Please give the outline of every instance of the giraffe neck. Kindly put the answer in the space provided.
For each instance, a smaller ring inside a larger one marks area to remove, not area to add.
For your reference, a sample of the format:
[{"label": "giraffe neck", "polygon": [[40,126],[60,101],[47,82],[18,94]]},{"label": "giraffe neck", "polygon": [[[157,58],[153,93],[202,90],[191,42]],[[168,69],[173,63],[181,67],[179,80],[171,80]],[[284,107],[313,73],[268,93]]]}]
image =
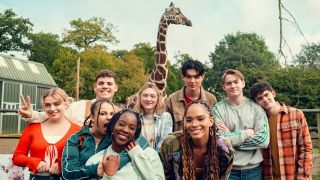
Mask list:
[{"label": "giraffe neck", "polygon": [[151,82],[155,83],[158,88],[162,93],[165,97],[165,91],[167,83],[167,77],[168,73],[167,64],[168,59],[167,58],[166,39],[167,32],[168,26],[169,25],[165,17],[166,16],[163,16],[160,21],[158,30],[157,41],[157,47],[155,67],[151,73],[148,81]]}]

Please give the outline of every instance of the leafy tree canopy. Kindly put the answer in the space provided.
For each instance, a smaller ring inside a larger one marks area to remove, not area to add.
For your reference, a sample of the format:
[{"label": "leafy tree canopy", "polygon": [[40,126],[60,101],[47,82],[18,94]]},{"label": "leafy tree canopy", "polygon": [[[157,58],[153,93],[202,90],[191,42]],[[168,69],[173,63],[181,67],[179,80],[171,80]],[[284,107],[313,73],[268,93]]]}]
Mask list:
[{"label": "leafy tree canopy", "polygon": [[297,55],[295,60],[294,61],[295,64],[297,65],[306,66],[312,68],[320,68],[320,43],[316,44],[317,43],[313,43],[311,44],[307,44],[302,46],[302,49],[298,55]]},{"label": "leafy tree canopy", "polygon": [[263,38],[254,33],[244,33],[238,32],[235,34],[229,34],[224,37],[215,48],[215,51],[210,53],[209,57],[211,62],[211,68],[208,72],[204,84],[205,88],[206,87],[220,98],[224,95],[223,91],[221,86],[220,79],[224,71],[228,69],[238,69],[239,67],[248,68],[255,68],[263,66],[266,68],[275,68],[280,66],[275,59],[274,55],[267,47]]},{"label": "leafy tree canopy", "polygon": [[46,68],[50,71],[53,64],[53,61],[59,57],[59,52],[62,47],[61,43],[59,40],[59,36],[54,34],[39,32],[41,33],[29,34],[30,41],[31,40],[29,48],[30,54],[28,58],[33,61],[39,62],[44,64]]},{"label": "leafy tree canopy", "polygon": [[15,51],[25,51],[29,48],[28,47],[27,41],[28,39],[27,35],[32,31],[32,27],[33,25],[30,21],[29,19],[21,18],[23,17],[18,17],[12,9],[7,9],[3,12],[0,12],[0,52]]},{"label": "leafy tree canopy", "polygon": [[118,30],[110,23],[106,23],[105,19],[100,17],[93,17],[88,20],[84,20],[80,19],[70,21],[71,29],[65,31],[63,35],[63,43],[65,43],[75,48],[80,51],[84,49],[91,48],[95,46],[95,45],[99,45],[105,48],[107,48],[107,44],[110,43],[117,43],[118,41],[116,37],[114,36],[114,32]]}]

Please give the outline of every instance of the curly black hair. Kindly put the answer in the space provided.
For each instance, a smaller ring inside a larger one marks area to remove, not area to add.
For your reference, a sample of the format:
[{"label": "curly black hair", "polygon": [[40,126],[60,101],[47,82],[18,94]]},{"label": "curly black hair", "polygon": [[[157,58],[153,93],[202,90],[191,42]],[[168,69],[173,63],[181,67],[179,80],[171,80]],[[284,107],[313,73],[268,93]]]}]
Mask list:
[{"label": "curly black hair", "polygon": [[134,114],[137,120],[137,128],[134,137],[134,139],[138,139],[141,133],[142,125],[142,115],[136,112],[129,109],[125,109],[123,110],[122,110],[113,115],[113,116],[108,124],[105,125],[105,126],[107,130],[107,134],[108,136],[112,136],[113,131],[116,123],[119,119],[120,116],[125,113],[129,113]]}]

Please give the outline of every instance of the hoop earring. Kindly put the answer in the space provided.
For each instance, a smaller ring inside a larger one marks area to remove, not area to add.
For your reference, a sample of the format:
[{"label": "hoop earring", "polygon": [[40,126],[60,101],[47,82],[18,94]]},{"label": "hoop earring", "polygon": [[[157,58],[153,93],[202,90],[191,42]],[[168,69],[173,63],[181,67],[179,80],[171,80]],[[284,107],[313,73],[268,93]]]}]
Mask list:
[{"label": "hoop earring", "polygon": [[209,128],[209,135],[212,136],[214,135],[214,132],[212,126]]}]

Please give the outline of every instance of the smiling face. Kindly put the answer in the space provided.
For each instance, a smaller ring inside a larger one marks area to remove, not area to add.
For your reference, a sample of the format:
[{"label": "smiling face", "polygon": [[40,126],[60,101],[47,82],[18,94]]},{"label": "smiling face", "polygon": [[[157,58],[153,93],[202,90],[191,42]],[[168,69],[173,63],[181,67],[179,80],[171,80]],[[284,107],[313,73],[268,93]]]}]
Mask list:
[{"label": "smiling face", "polygon": [[45,113],[47,114],[50,120],[58,121],[59,120],[63,118],[64,116],[65,111],[67,107],[67,104],[60,98],[55,97],[51,96],[48,96],[43,99],[43,105]]},{"label": "smiling face", "polygon": [[[93,123],[92,128],[96,135],[106,135],[106,130],[105,125],[109,123],[111,119],[115,112],[113,107],[110,103],[104,102],[102,102],[101,106],[102,107],[98,106],[95,109],[95,113],[90,115],[91,120]],[[99,112],[99,107],[100,107],[100,111]]]},{"label": "smiling face", "polygon": [[123,112],[125,113],[121,114],[119,118],[116,122],[114,126],[113,133],[113,140],[112,144],[113,148],[118,149],[124,149],[127,145],[127,144],[133,140],[138,126],[137,121],[138,121],[136,117],[133,113],[129,112]]},{"label": "smiling face", "polygon": [[94,90],[97,99],[102,99],[102,98],[106,99],[110,102],[112,102],[113,97],[115,93],[116,92],[118,91],[118,87],[116,83],[114,78],[112,77],[101,77],[99,78],[98,78],[96,83],[94,85]]},{"label": "smiling face", "polygon": [[209,129],[213,124],[213,119],[210,115],[209,111],[201,104],[191,104],[189,108],[187,110],[185,117],[185,127],[186,131],[190,136],[193,140],[208,139],[209,137]]},{"label": "smiling face", "polygon": [[277,103],[274,98],[275,98],[275,94],[276,95],[274,91],[271,91],[267,90],[265,91],[260,94],[256,96],[255,100],[257,104],[258,104],[264,109],[268,112],[268,111],[272,111],[271,110]]},{"label": "smiling face", "polygon": [[225,76],[223,85],[223,89],[226,93],[229,98],[240,97],[238,96],[243,96],[243,89],[245,86],[245,82],[242,80],[237,76],[233,74],[229,74]]},{"label": "smiling face", "polygon": [[158,96],[156,92],[156,91],[151,88],[148,88],[143,91],[142,91],[141,95],[140,99],[141,97],[141,105],[143,108],[145,112],[152,112],[152,114],[153,114],[158,101]]},{"label": "smiling face", "polygon": [[204,80],[204,75],[198,75],[197,71],[194,69],[188,69],[186,72],[184,78],[183,76],[183,80],[187,90],[190,91],[195,91],[200,89],[202,84],[203,78]]}]

